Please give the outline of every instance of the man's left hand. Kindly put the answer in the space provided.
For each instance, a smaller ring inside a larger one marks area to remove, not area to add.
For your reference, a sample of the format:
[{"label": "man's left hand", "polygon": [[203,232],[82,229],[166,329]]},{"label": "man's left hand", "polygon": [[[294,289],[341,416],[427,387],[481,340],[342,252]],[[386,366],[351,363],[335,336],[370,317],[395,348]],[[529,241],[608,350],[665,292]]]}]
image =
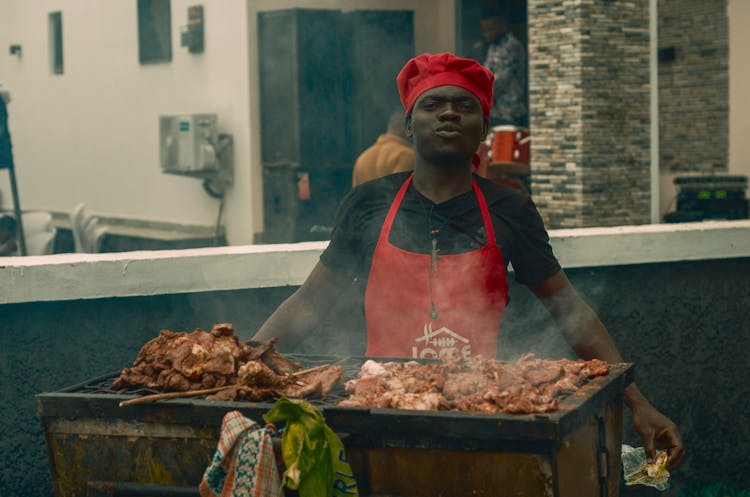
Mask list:
[{"label": "man's left hand", "polygon": [[632,416],[634,428],[642,438],[646,455],[649,461],[653,461],[656,455],[656,445],[668,451],[669,455],[667,466],[669,470],[676,469],[681,463],[685,454],[684,444],[676,424],[648,403],[644,402],[632,408]]}]

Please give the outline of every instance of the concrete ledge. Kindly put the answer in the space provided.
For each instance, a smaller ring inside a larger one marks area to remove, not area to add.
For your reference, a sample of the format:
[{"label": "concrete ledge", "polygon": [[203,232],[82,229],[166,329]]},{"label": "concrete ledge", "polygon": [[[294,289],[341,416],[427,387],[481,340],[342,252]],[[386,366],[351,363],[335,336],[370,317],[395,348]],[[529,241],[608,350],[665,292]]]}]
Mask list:
[{"label": "concrete ledge", "polygon": [[301,284],[317,261],[327,242],[308,242],[298,244],[226,247],[164,251],[149,251],[102,254],[63,254],[47,256],[10,257],[0,261],[0,304],[39,301],[54,301],[114,297],[138,296],[252,288],[274,287]]},{"label": "concrete ledge", "polygon": [[[0,258],[0,304],[40,301],[55,301],[100,298],[138,296],[300,285],[311,271],[328,242],[306,242],[294,244],[240,246],[162,251],[149,251],[102,254],[63,254],[48,256]],[[750,257],[750,220],[558,230],[550,231],[551,243],[563,267],[590,267]]]},{"label": "concrete ledge", "polygon": [[649,263],[750,257],[750,220],[669,224],[551,230],[550,235],[552,246],[563,267],[587,267],[610,266]]}]

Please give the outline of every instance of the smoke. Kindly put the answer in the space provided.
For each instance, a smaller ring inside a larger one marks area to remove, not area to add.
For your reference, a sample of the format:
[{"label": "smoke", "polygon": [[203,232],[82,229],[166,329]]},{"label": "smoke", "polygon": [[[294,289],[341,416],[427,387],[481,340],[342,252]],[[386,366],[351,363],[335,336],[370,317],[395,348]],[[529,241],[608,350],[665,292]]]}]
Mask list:
[{"label": "smoke", "polygon": [[[617,354],[617,346],[608,327],[615,326],[619,321],[619,316],[611,314],[616,310],[628,312],[628,300],[623,301],[628,293],[626,288],[621,288],[616,278],[612,279],[606,270],[600,271],[584,269],[569,271],[575,293],[564,293],[559,299],[547,303],[547,306],[556,307],[562,323],[556,323],[543,303],[524,287],[514,282],[511,283],[511,304],[508,308],[501,330],[501,339],[499,343],[499,352],[504,359],[517,357],[525,352],[530,351],[541,357],[577,357],[575,350],[608,355]],[[580,313],[572,312],[579,297],[591,310]],[[590,332],[598,325],[598,320],[608,332],[607,336]]]},{"label": "smoke", "polygon": [[[509,273],[509,292],[511,298],[502,321],[498,345],[498,360],[511,361],[528,352],[533,352],[536,356],[546,358],[577,358],[572,346],[566,339],[559,325],[555,322],[543,303],[525,286],[514,281],[513,275]],[[582,323],[568,322],[571,326],[580,327]]]}]

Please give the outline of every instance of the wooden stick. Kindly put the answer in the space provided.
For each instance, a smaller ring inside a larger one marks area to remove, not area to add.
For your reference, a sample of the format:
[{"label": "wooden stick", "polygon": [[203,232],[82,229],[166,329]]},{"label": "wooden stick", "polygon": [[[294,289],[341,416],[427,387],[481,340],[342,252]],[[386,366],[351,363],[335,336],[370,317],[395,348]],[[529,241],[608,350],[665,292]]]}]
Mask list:
[{"label": "wooden stick", "polygon": [[[120,407],[152,402],[153,401],[176,398],[182,398],[214,393],[237,385],[232,384],[224,386],[198,390],[177,392],[173,392],[154,394],[127,400],[119,403]],[[297,377],[331,366],[329,364],[325,364],[290,373],[292,376]],[[298,385],[304,385],[299,382],[295,382]]]},{"label": "wooden stick", "polygon": [[292,376],[301,376],[308,373],[323,369],[331,366],[329,365],[331,364],[323,364],[325,365],[321,365],[305,369],[292,373]]},{"label": "wooden stick", "polygon": [[228,388],[237,386],[233,384],[219,387],[215,387],[206,389],[188,391],[161,393],[148,395],[120,402],[118,407],[146,403],[164,399],[181,398],[201,395],[215,393]]}]

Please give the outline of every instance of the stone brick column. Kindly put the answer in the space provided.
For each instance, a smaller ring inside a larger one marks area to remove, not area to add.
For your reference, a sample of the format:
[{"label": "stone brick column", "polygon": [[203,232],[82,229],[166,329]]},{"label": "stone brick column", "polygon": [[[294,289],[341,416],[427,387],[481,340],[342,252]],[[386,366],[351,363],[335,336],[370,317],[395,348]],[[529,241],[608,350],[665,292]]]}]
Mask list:
[{"label": "stone brick column", "polygon": [[528,0],[529,46],[529,83],[532,179],[533,196],[549,228],[642,224],[650,222],[650,193],[649,38],[649,19],[648,0]]}]

